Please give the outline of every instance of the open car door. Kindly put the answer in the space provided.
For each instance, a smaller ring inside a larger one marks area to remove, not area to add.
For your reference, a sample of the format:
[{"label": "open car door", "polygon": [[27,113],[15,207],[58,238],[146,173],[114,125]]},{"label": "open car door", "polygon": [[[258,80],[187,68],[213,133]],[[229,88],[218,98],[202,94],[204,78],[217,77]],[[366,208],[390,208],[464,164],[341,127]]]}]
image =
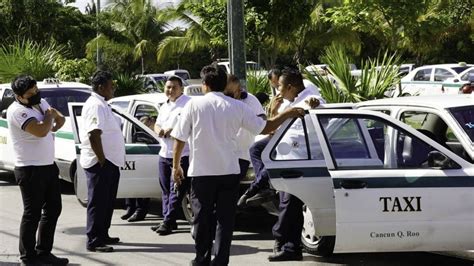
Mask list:
[{"label": "open car door", "polygon": [[[144,198],[151,197],[156,198],[161,196],[161,190],[158,178],[158,154],[160,147],[155,133],[132,116],[114,109],[113,112],[122,120],[122,130],[125,140],[126,158],[126,162],[125,166],[120,168],[120,178],[117,198]],[[69,103],[68,107],[70,115],[76,148],[77,162],[80,160],[80,145],[82,141],[79,134],[82,124],[81,114],[83,103]],[[77,163],[77,168],[75,180],[75,185],[76,195],[79,201],[84,204],[87,202],[87,182],[85,173],[79,163]]]}]

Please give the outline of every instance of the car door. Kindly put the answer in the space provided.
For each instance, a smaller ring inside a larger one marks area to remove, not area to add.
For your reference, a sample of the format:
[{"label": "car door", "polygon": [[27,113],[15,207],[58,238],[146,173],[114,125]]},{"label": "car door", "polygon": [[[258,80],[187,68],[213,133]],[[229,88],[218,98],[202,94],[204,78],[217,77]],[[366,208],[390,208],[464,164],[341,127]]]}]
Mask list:
[{"label": "car door", "polygon": [[426,93],[426,90],[431,88],[431,79],[433,68],[424,68],[417,70],[413,70],[416,71],[411,80],[407,80],[403,82],[402,81],[401,87],[402,85],[402,90],[401,95],[404,96],[409,96],[422,95]]},{"label": "car door", "polygon": [[[336,237],[335,252],[404,251],[464,250],[474,248],[473,234],[474,230],[474,171],[473,166],[449,150],[408,126],[383,114],[367,111],[348,111],[344,114],[334,111],[313,115],[313,123],[321,127],[330,155],[325,158],[333,162],[327,163],[329,172],[333,181],[336,212]],[[354,142],[358,139],[370,150],[370,142],[375,146],[382,165],[366,163],[369,153],[356,153],[352,150],[344,149],[342,153],[337,143],[332,140],[331,133],[333,129],[328,121],[348,120],[353,122],[348,122],[336,129],[347,136],[359,134],[358,138],[351,137]],[[354,154],[350,159],[344,158],[348,153]],[[363,126],[354,127],[350,124]]]},{"label": "car door", "polygon": [[432,85],[432,89],[431,91],[426,93],[427,95],[432,94],[457,94],[459,90],[455,87],[449,86],[443,86],[443,82],[450,78],[453,78],[455,73],[454,73],[450,70],[445,68],[441,68],[437,67],[434,71],[434,75],[433,79],[434,81]]},{"label": "car door", "polygon": [[[124,136],[126,153],[125,166],[120,168],[120,179],[117,198],[141,198],[152,197],[156,198],[161,196],[161,191],[158,178],[158,154],[160,147],[156,134],[133,117],[117,110],[113,109],[114,113],[122,119],[122,129]],[[79,134],[82,124],[81,112],[83,104],[79,103],[69,103],[69,109],[76,148],[77,160],[79,163],[80,155],[80,148],[81,140]],[[77,165],[76,190],[76,195],[81,202],[87,202],[87,186],[85,173],[80,164]]]}]

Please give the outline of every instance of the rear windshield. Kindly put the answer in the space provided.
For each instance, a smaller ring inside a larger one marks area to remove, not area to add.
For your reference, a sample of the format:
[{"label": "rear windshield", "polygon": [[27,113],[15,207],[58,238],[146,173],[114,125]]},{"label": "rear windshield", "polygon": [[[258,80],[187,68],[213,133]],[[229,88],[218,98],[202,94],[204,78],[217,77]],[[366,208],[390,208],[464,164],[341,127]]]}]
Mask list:
[{"label": "rear windshield", "polygon": [[71,88],[62,88],[60,89],[41,89],[41,97],[45,99],[52,107],[60,111],[63,115],[67,117],[69,116],[68,105],[69,102],[85,102],[91,94],[90,91]]},{"label": "rear windshield", "polygon": [[459,74],[460,73],[469,68],[471,66],[466,66],[464,67],[453,67],[452,70],[453,70],[457,73]]},{"label": "rear windshield", "polygon": [[449,110],[453,116],[467,135],[470,138],[471,142],[474,142],[474,106],[464,106],[466,107],[461,107],[453,108],[449,109]]}]

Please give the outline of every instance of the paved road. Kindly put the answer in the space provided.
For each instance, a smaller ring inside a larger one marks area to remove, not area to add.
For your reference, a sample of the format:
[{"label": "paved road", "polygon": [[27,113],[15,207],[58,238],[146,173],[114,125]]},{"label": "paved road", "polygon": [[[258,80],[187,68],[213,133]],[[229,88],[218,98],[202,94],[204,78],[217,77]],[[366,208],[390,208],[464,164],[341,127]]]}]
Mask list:
[{"label": "paved road", "polygon": [[[72,265],[92,265],[103,264],[126,265],[187,265],[194,256],[194,250],[193,241],[189,232],[190,227],[183,221],[179,221],[179,228],[176,234],[165,236],[158,236],[148,228],[160,221],[157,201],[153,202],[155,208],[145,221],[131,224],[123,221],[118,217],[125,211],[118,209],[115,213],[111,232],[111,236],[120,236],[122,244],[115,246],[116,252],[104,254],[87,252],[85,248],[86,239],[85,234],[85,227],[86,217],[85,208],[81,207],[73,195],[71,186],[65,185],[63,189],[63,210],[58,223],[53,253],[57,255],[68,257]],[[273,240],[270,231],[275,218],[269,215],[259,212],[239,214],[231,252],[230,265],[376,265],[467,265],[472,266],[474,262],[441,255],[420,252],[412,253],[337,254],[328,259],[305,254],[303,262],[281,263],[269,263],[266,258],[271,254]],[[18,265],[18,233],[22,210],[22,206],[20,193],[12,175],[4,172],[0,172],[0,265]]]}]

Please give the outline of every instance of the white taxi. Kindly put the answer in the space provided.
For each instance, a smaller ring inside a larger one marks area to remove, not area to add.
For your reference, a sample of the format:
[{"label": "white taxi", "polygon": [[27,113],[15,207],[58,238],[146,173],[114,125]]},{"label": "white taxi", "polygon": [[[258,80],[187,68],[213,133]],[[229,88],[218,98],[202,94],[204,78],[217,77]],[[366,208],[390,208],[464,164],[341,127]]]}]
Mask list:
[{"label": "white taxi", "polygon": [[[474,66],[470,64],[459,63],[461,64],[448,64],[428,65],[416,68],[401,79],[400,86],[400,90],[393,90],[393,96],[409,96],[422,95],[445,94],[458,94],[459,88],[464,84],[458,81],[465,77],[464,76],[465,71]],[[454,80],[458,80],[455,83]]]},{"label": "white taxi", "polygon": [[[314,254],[329,255],[333,252],[439,251],[448,250],[474,250],[474,166],[471,160],[410,126],[380,111],[320,109],[309,111],[304,118],[287,121],[274,136],[263,153],[263,160],[270,174],[272,185],[278,190],[293,194],[304,202],[305,223],[302,239],[306,250]],[[472,150],[474,112],[472,102],[466,106],[460,106],[450,110],[455,122],[449,122],[456,135],[469,142]],[[291,128],[294,123],[301,125],[297,133]]]}]

